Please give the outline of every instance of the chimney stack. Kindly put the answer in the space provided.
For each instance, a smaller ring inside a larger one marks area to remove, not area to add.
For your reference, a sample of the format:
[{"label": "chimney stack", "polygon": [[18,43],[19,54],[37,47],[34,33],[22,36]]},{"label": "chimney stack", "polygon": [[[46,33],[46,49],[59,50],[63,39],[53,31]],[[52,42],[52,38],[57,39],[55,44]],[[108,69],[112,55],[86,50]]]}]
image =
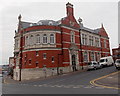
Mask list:
[{"label": "chimney stack", "polygon": [[73,15],[74,11],[73,13],[73,5],[72,4],[68,2],[66,5],[67,12],[67,16],[72,15]]}]

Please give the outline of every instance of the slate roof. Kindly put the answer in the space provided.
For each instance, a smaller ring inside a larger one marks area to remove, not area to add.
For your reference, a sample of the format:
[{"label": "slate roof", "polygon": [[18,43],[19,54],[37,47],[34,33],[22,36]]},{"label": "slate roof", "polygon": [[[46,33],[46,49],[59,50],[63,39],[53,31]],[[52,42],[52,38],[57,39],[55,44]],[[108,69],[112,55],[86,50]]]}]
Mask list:
[{"label": "slate roof", "polygon": [[36,24],[47,25],[56,25],[54,26],[59,25],[57,21],[49,20],[41,20]]},{"label": "slate roof", "polygon": [[85,31],[93,33],[98,34],[98,33],[100,30],[100,28],[96,29],[91,29],[83,26],[79,29],[84,30],[85,30]]},{"label": "slate roof", "polygon": [[41,20],[36,23],[27,22],[21,21],[22,28],[27,28],[32,26],[43,25],[51,25],[55,26],[59,25],[60,22],[59,21],[47,20]]},{"label": "slate roof", "polygon": [[30,27],[30,23],[31,24],[34,26],[37,24],[35,23],[25,22],[21,21],[21,24],[22,28],[26,28]]},{"label": "slate roof", "polygon": [[[61,24],[61,20],[57,21],[51,20],[41,20],[36,23],[27,22],[21,21],[21,24],[23,29],[26,28],[33,26],[44,25],[48,25],[57,26]],[[89,32],[93,33],[98,34],[98,33],[100,29],[101,28],[95,29],[94,30],[86,27],[82,25],[80,28],[81,29],[86,31]],[[62,18],[65,19],[67,17]]]}]

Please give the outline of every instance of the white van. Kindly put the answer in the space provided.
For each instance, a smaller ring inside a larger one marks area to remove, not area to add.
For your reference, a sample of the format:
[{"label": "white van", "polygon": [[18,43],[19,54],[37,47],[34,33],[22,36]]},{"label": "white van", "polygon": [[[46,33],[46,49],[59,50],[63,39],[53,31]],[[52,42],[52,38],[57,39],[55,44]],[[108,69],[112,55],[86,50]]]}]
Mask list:
[{"label": "white van", "polygon": [[114,63],[112,56],[107,56],[109,57],[104,57],[100,58],[100,59],[99,63],[101,67],[108,66],[112,66]]}]

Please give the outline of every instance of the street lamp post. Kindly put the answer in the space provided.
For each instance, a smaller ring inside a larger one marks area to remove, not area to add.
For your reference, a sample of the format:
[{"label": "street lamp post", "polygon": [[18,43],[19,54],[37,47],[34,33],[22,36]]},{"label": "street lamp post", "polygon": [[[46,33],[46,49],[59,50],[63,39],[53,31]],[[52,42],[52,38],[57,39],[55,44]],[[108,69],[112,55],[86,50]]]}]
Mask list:
[{"label": "street lamp post", "polygon": [[[80,50],[81,56],[81,61],[82,65],[81,63],[82,67],[82,71],[84,69],[83,64],[83,58],[82,49],[81,36],[81,30],[83,29],[79,29],[80,42],[80,46],[81,52]],[[81,27],[84,25],[80,22],[82,22],[82,19],[80,17],[78,20],[80,27]]]}]

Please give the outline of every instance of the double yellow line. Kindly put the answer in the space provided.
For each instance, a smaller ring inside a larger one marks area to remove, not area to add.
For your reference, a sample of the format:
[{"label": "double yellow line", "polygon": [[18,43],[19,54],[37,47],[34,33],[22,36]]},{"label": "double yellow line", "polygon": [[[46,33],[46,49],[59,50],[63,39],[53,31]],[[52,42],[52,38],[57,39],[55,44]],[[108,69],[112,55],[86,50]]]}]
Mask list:
[{"label": "double yellow line", "polygon": [[[112,73],[108,75],[106,75],[96,79],[90,81],[90,85],[91,83],[92,85],[101,87],[108,88],[116,89],[120,89],[120,88],[108,86],[97,84],[96,85],[95,81],[105,78],[109,76],[114,75],[120,72],[120,71],[118,71],[113,73]],[[118,80],[118,82],[119,82],[119,81]]]}]

